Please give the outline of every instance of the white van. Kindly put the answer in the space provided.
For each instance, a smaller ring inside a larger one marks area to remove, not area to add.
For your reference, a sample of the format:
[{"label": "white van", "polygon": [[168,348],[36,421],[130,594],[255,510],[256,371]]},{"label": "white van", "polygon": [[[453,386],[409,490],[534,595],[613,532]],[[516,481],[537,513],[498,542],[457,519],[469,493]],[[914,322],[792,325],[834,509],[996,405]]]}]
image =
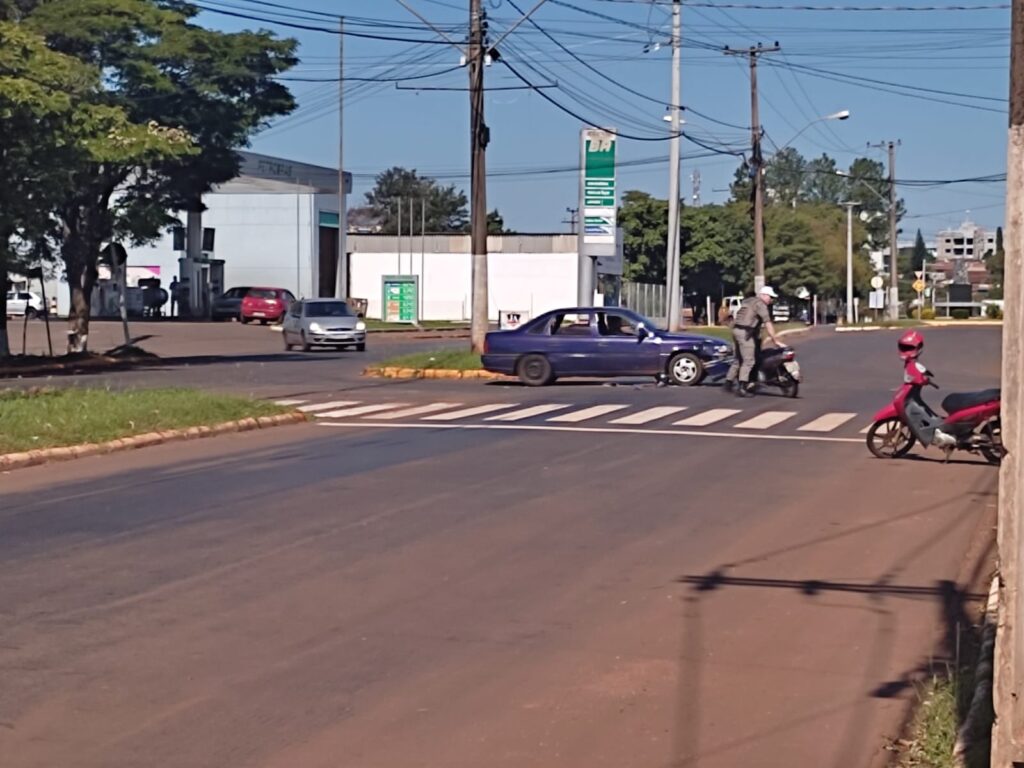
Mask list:
[{"label": "white van", "polygon": [[734,318],[740,307],[745,297],[741,295],[736,296],[723,297],[723,305],[727,307],[729,316]]}]

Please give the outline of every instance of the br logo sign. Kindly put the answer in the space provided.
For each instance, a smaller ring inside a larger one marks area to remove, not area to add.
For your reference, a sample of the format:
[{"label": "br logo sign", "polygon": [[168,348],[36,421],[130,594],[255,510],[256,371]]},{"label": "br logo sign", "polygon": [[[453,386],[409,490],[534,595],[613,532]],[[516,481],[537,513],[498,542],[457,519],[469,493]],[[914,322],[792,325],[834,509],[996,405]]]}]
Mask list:
[{"label": "br logo sign", "polygon": [[499,311],[499,330],[512,330],[517,328],[530,319],[530,313],[525,311]]}]

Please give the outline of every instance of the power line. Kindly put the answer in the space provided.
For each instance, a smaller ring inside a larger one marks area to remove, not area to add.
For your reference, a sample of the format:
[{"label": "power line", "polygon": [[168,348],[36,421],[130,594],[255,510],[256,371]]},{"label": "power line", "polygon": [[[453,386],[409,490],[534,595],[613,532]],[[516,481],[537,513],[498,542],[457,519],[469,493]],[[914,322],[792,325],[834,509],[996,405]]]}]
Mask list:
[{"label": "power line", "polygon": [[[768,5],[749,3],[686,2],[685,7],[710,8],[720,8],[738,10],[777,11],[813,11],[836,12],[945,12],[999,10],[1008,10],[1011,6],[1007,4],[989,4],[972,6],[962,5],[900,6],[847,6],[833,5],[829,6],[811,5]],[[617,4],[642,4],[653,3],[659,5],[669,5],[671,0],[599,0],[603,2]]]}]

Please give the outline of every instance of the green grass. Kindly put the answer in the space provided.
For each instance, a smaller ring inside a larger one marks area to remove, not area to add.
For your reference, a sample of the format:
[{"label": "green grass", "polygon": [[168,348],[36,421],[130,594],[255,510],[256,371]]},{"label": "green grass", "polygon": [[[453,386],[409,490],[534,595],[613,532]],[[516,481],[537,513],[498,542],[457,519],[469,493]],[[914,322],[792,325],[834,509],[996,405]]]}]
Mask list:
[{"label": "green grass", "polygon": [[390,367],[416,369],[478,370],[482,368],[480,356],[467,349],[442,349],[405,355],[387,360],[381,363],[381,367]]},{"label": "green grass", "polygon": [[0,391],[0,453],[101,442],[148,432],[208,425],[251,417],[274,415],[285,411],[281,407],[240,397],[183,389],[166,389],[111,391],[91,388],[71,388],[66,390]]},{"label": "green grass", "polygon": [[[386,322],[381,320],[367,318],[365,321],[367,325],[367,329],[371,331],[378,330],[416,330],[417,326],[407,323]],[[423,321],[418,324],[419,329],[440,330],[456,330],[470,327],[468,323],[445,321]]]}]

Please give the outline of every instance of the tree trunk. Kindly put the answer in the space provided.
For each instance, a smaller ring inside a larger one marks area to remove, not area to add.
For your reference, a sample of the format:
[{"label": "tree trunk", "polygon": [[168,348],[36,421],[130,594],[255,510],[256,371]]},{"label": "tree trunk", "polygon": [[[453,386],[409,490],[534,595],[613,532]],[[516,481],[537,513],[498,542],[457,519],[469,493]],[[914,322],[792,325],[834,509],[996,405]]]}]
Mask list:
[{"label": "tree trunk", "polygon": [[95,264],[99,247],[76,231],[72,231],[66,236],[62,248],[62,256],[64,261],[70,292],[70,307],[68,321],[68,333],[67,350],[69,354],[88,352],[88,339],[91,310],[91,299],[97,276]]}]

